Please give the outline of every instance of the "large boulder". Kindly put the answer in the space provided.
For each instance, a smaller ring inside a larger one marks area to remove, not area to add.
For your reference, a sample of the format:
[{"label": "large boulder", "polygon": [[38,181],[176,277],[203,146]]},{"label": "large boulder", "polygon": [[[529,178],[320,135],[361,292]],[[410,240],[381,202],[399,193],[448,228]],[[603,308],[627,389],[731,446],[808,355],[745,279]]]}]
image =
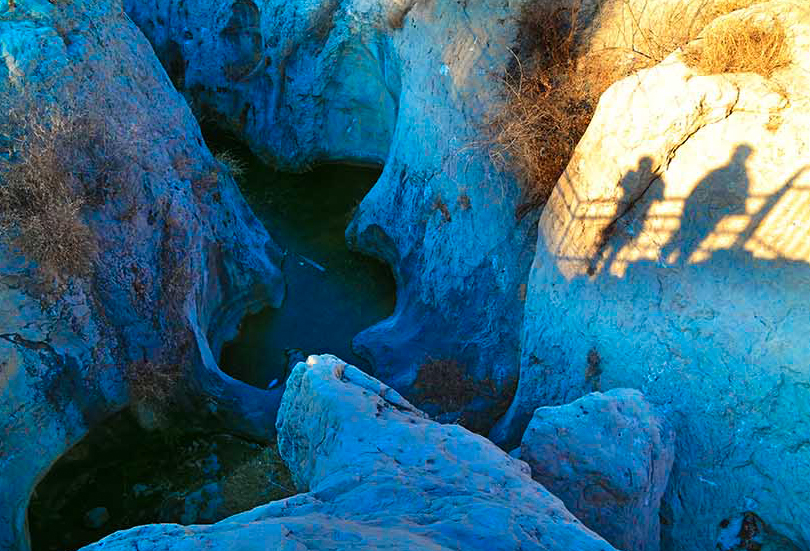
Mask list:
[{"label": "large boulder", "polygon": [[[205,147],[198,126],[182,97],[175,91],[145,38],[114,1],[50,2],[43,0],[0,1],[0,99],[0,178],[5,200],[13,175],[23,198],[28,184],[54,181],[63,187],[35,195],[45,203],[3,203],[2,220],[29,224],[24,208],[44,223],[35,243],[32,234],[3,233],[0,243],[0,550],[27,550],[26,508],[35,485],[55,461],[100,421],[130,403],[133,393],[149,402],[148,392],[172,392],[162,382],[177,380],[173,395],[178,406],[194,406],[192,422],[268,441],[274,434],[275,408],[282,394],[255,390],[224,375],[217,366],[218,349],[247,311],[283,300],[283,280],[275,262],[278,252],[263,227],[251,213],[230,176]],[[39,162],[51,172],[21,179],[17,167]],[[148,423],[162,400],[154,394],[151,407],[139,409]],[[38,159],[18,144],[34,145],[53,156]],[[40,252],[61,250],[60,263]],[[75,235],[52,230],[64,227],[75,231]],[[64,215],[60,227],[52,218]]]},{"label": "large boulder", "polygon": [[533,478],[562,500],[566,507],[585,524],[618,548],[629,551],[658,551],[660,536],[659,510],[674,458],[674,433],[662,416],[648,403],[638,390],[614,389],[605,393],[594,392],[564,406],[537,408],[521,441],[519,457],[530,465]]},{"label": "large boulder", "polygon": [[494,383],[497,392],[466,407],[481,413],[473,423],[487,427],[503,390],[514,386],[525,283],[535,240],[536,215],[517,220],[514,209],[522,201],[517,183],[492,163],[486,148],[485,116],[499,100],[501,83],[497,76],[513,58],[509,48],[516,36],[516,18],[523,2],[431,2],[367,0],[268,1],[236,0],[209,1],[127,0],[126,10],[149,38],[174,79],[202,116],[210,116],[243,136],[255,152],[281,166],[299,170],[315,162],[341,161],[385,163],[383,175],[360,205],[346,235],[350,246],[390,263],[397,283],[397,303],[394,315],[357,336],[353,346],[374,366],[376,376],[415,399],[411,386],[426,358],[451,358],[467,368],[473,378]]},{"label": "large boulder", "polygon": [[621,387],[639,388],[653,404],[665,404],[678,435],[675,463],[662,508],[662,549],[713,549],[720,527],[744,512],[753,512],[774,531],[803,548],[810,548],[810,486],[796,482],[810,479],[810,387],[807,380],[810,351],[807,289],[810,284],[810,201],[808,85],[810,14],[795,2],[773,0],[724,16],[725,24],[746,17],[776,18],[786,30],[791,63],[768,78],[752,73],[701,75],[685,64],[679,51],[662,63],[613,85],[601,98],[593,120],[542,214],[536,255],[530,275],[524,323],[520,381],[517,396],[504,419],[491,434],[498,442],[515,445],[537,406],[565,404],[591,391]]},{"label": "large boulder", "polygon": [[487,440],[457,425],[441,425],[429,420],[392,389],[332,356],[313,356],[295,368],[288,381],[278,417],[279,452],[290,467],[298,489],[305,493],[260,507],[209,526],[150,525],[119,532],[83,549],[84,551],[138,549],[241,549],[246,551],[271,549],[438,550],[462,549],[487,551],[540,550],[614,551],[613,547],[572,517],[559,500],[530,478],[526,464],[509,456]]}]

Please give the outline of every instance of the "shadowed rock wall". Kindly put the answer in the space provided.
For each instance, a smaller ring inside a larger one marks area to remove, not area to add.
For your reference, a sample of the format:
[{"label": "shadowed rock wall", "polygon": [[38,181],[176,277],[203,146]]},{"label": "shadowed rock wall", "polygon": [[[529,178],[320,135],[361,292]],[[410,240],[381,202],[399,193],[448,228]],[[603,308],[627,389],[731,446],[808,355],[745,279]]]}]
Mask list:
[{"label": "shadowed rock wall", "polygon": [[126,165],[117,184],[106,183],[95,190],[104,200],[89,201],[79,215],[98,251],[88,276],[42,277],[40,267],[3,242],[0,257],[0,550],[27,550],[26,509],[33,488],[54,461],[88,432],[95,424],[129,403],[133,366],[147,366],[159,372],[179,370],[178,402],[196,410],[194,422],[267,440],[273,436],[274,407],[281,395],[253,389],[220,373],[211,349],[232,333],[244,312],[269,304],[278,304],[283,297],[283,282],[275,263],[280,254],[261,225],[249,210],[232,180],[206,149],[196,123],[182,97],[175,91],[145,38],[114,2],[53,3],[36,0],[18,0],[13,7],[0,2],[0,94],[2,98],[3,160],[19,161],[8,126],[9,108],[27,101],[38,109],[32,113],[60,113],[67,119],[92,114],[101,138],[126,149]]}]

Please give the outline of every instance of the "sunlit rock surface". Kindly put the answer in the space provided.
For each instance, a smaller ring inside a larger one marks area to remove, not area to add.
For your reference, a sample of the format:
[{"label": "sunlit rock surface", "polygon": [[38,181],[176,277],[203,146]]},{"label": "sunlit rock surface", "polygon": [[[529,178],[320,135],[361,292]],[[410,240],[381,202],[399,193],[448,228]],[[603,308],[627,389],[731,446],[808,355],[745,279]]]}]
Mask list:
[{"label": "sunlit rock surface", "polygon": [[674,457],[674,433],[665,420],[636,389],[615,389],[605,393],[594,392],[564,406],[537,408],[522,439],[519,456],[531,466],[532,477],[564,502],[567,508],[588,526],[618,548],[629,551],[658,551],[660,534],[659,509]]},{"label": "sunlit rock surface", "polygon": [[806,549],[810,544],[810,437],[810,319],[807,290],[810,284],[810,123],[808,87],[810,15],[795,2],[772,1],[726,16],[732,18],[758,13],[781,19],[788,32],[792,63],[767,80],[755,74],[700,76],[683,65],[677,52],[657,66],[615,84],[601,98],[597,112],[542,215],[536,257],[530,274],[518,395],[506,418],[491,434],[497,441],[515,444],[537,406],[565,404],[590,391],[620,387],[640,388],[652,403],[665,405],[678,435],[675,464],[662,507],[662,549],[699,550],[714,548],[720,524],[743,512],[754,512],[773,530]]},{"label": "sunlit rock surface", "polygon": [[117,533],[83,550],[129,550],[136,546],[143,551],[178,549],[311,549],[480,550],[611,551],[615,549],[575,519],[553,495],[531,479],[526,464],[507,455],[489,441],[456,425],[440,425],[428,419],[390,388],[332,356],[311,356],[306,363],[298,364],[289,379],[278,416],[278,448],[302,494],[245,512],[210,526],[151,525]]},{"label": "sunlit rock surface", "polygon": [[[367,0],[282,1],[134,0],[126,2],[127,11],[149,38],[175,81],[203,115],[224,122],[243,136],[257,153],[285,167],[300,168],[317,161],[340,160],[386,163],[382,177],[360,205],[347,234],[350,246],[384,259],[392,266],[397,282],[397,307],[393,316],[357,336],[355,347],[375,365],[375,375],[406,393],[425,357],[454,357],[478,379],[490,378],[501,391],[515,381],[525,280],[536,239],[532,215],[516,222],[514,209],[521,201],[516,183],[492,165],[485,142],[484,116],[498,99],[499,75],[510,60],[520,2],[427,2]],[[496,400],[481,398],[472,408],[484,413]],[[491,425],[492,411],[477,418],[477,424]]]},{"label": "sunlit rock surface", "polygon": [[[185,399],[194,402],[197,422],[266,439],[273,435],[274,411],[270,405],[281,396],[253,389],[221,374],[211,353],[234,328],[244,310],[281,301],[284,285],[272,259],[278,254],[264,229],[247,208],[236,186],[204,146],[195,121],[181,96],[175,91],[145,38],[113,1],[58,2],[17,0],[12,10],[6,1],[0,2],[0,95],[3,99],[0,117],[8,117],[8,108],[24,93],[34,93],[33,104],[43,108],[76,105],[92,110],[102,121],[104,135],[128,145],[131,162],[123,188],[103,190],[105,199],[82,212],[100,251],[91,277],[64,279],[43,296],[36,267],[4,244],[0,252],[0,550],[27,550],[26,509],[32,489],[52,463],[96,424],[128,403],[127,367],[143,362],[160,369],[169,358],[188,368],[184,375]],[[6,157],[8,136],[3,136],[1,154]]]}]

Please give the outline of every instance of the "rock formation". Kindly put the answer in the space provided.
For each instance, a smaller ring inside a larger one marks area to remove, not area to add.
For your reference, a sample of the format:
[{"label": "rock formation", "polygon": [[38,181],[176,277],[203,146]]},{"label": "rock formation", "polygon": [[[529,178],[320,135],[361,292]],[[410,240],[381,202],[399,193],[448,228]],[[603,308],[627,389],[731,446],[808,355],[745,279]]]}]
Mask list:
[{"label": "rock formation", "polygon": [[515,445],[537,406],[564,404],[590,391],[620,387],[640,388],[653,404],[666,404],[678,436],[675,464],[662,509],[662,549],[712,549],[720,522],[749,510],[800,548],[810,548],[810,486],[796,482],[810,480],[810,386],[807,378],[810,350],[807,291],[810,280],[810,202],[808,84],[810,15],[800,3],[774,0],[723,16],[726,21],[747,17],[777,18],[788,32],[791,63],[767,78],[751,73],[700,75],[685,65],[680,50],[656,66],[616,83],[601,98],[595,116],[541,216],[537,251],[529,279],[518,395],[506,416],[491,435],[498,441]]},{"label": "rock formation", "polygon": [[659,509],[674,457],[674,432],[637,390],[615,389],[605,393],[591,393],[565,406],[537,408],[522,439],[519,457],[531,466],[532,477],[562,500],[566,507],[584,523],[618,548],[629,551],[659,551]]},{"label": "rock formation", "polygon": [[131,549],[137,542],[138,549],[265,549],[269,548],[439,550],[459,549],[489,551],[510,550],[613,551],[613,547],[585,527],[563,507],[562,503],[530,478],[527,464],[508,456],[489,441],[456,425],[442,425],[428,420],[394,390],[332,356],[311,356],[306,363],[299,364],[290,376],[277,420],[279,449],[302,494],[243,513],[209,526],[150,525],[116,533],[83,551]]},{"label": "rock formation", "polygon": [[[133,0],[126,2],[127,11],[153,44],[173,79],[202,114],[209,113],[245,138],[256,153],[283,166],[299,169],[318,161],[345,160],[386,164],[381,178],[361,204],[347,233],[350,246],[385,260],[392,266],[397,282],[397,307],[393,316],[357,336],[355,346],[376,367],[375,375],[415,399],[409,388],[426,357],[451,357],[469,369],[473,378],[492,380],[500,392],[515,381],[524,284],[535,240],[533,219],[515,220],[514,212],[521,199],[516,183],[491,163],[484,144],[484,116],[498,99],[499,81],[495,77],[512,58],[509,48],[515,37],[515,17],[522,3],[381,1],[255,2],[248,0],[206,1]],[[482,398],[467,409],[490,411],[497,400]],[[478,416],[477,425],[491,426],[493,411]]]},{"label": "rock formation", "polygon": [[[88,228],[88,273],[49,275],[2,237],[0,253],[0,550],[27,550],[26,509],[33,487],[53,462],[101,420],[129,403],[134,384],[149,383],[145,378],[167,376],[179,365],[177,399],[194,406],[196,423],[267,440],[273,435],[274,407],[282,394],[259,391],[224,376],[215,365],[219,345],[232,334],[245,311],[282,300],[283,282],[274,262],[279,254],[264,229],[249,210],[230,177],[205,148],[196,123],[182,97],[174,89],[144,37],[114,2],[91,0],[73,3],[21,0],[12,9],[0,2],[0,95],[2,99],[0,153],[4,161],[16,162],[27,153],[14,148],[20,129],[10,117],[15,106],[26,105],[25,116],[42,131],[80,119],[94,122],[93,137],[74,158],[103,162],[114,157],[97,158],[103,148],[123,148],[122,166],[108,170],[104,180],[88,181],[85,165],[80,173],[54,166],[54,173],[73,178],[75,197],[85,197],[85,206],[74,221],[77,228]],[[66,243],[69,236],[59,233],[44,237]],[[61,205],[41,205],[47,216]],[[59,139],[82,141],[83,136],[77,133]],[[37,113],[54,117],[36,121]]]}]

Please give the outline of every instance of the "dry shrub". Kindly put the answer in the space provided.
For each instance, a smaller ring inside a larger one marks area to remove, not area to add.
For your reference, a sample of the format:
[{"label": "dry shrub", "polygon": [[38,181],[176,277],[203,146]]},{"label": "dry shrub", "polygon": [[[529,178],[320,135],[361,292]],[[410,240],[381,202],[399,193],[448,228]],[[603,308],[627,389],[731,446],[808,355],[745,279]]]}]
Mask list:
[{"label": "dry shrub", "polygon": [[132,401],[148,403],[156,414],[166,414],[173,405],[177,388],[184,374],[184,367],[190,363],[190,353],[195,345],[195,337],[185,322],[185,303],[193,287],[192,252],[184,239],[185,231],[183,223],[168,212],[166,216],[160,247],[159,266],[161,276],[158,299],[154,309],[160,313],[160,321],[155,320],[155,329],[160,332],[160,346],[149,359],[143,359],[132,362],[127,366],[125,373]]},{"label": "dry shrub", "polygon": [[25,100],[7,100],[12,106],[2,133],[9,137],[6,160],[0,160],[0,237],[35,263],[46,278],[90,274],[97,254],[97,243],[83,216],[85,211],[104,202],[109,194],[117,192],[122,186],[130,159],[129,147],[110,133],[103,115],[71,105],[62,109],[41,107],[33,94]]},{"label": "dry shrub", "polygon": [[[492,425],[492,420],[500,418],[507,410],[515,394],[518,381],[517,377],[511,377],[498,386],[490,377],[479,380],[473,379],[468,373],[466,366],[451,358],[434,359],[428,356],[418,370],[414,386],[415,392],[414,397],[417,402],[433,404],[443,413],[462,412],[456,421],[471,431],[485,434]],[[462,411],[477,397],[485,398],[489,404],[485,409],[474,411]]]},{"label": "dry shrub", "polygon": [[240,179],[244,177],[248,168],[246,163],[232,151],[225,150],[217,153],[215,156],[216,161],[235,179]]},{"label": "dry shrub", "polygon": [[716,18],[734,11],[748,7],[765,0],[682,0],[675,2],[656,4],[649,6],[646,2],[630,0],[622,0],[617,5],[618,13],[614,13],[612,25],[621,27],[622,44],[630,51],[648,65],[660,62],[677,49],[683,47],[698,36],[703,29]]},{"label": "dry shrub", "polygon": [[534,2],[524,5],[520,18],[519,37],[514,61],[504,78],[506,97],[490,123],[493,136],[492,156],[496,163],[509,167],[524,184],[524,202],[515,213],[520,217],[533,208],[544,204],[567,164],[575,147],[589,124],[599,97],[608,86],[626,74],[627,70],[599,55],[582,55],[575,39],[581,30],[578,25],[579,2],[570,10],[548,2]]},{"label": "dry shrub", "polygon": [[428,357],[423,364],[419,367],[414,385],[418,399],[427,402],[438,405],[442,411],[457,411],[471,402],[478,394],[479,389],[475,381],[468,375],[465,367],[454,359],[445,358],[435,359]]},{"label": "dry shrub", "polygon": [[768,0],[714,0],[706,6],[704,19],[707,23],[721,16],[732,12],[750,7],[756,4],[762,3]]},{"label": "dry shrub", "polygon": [[125,374],[129,387],[130,397],[136,403],[145,402],[155,405],[160,411],[170,401],[180,377],[179,364],[168,363],[140,360],[130,363],[127,367]]},{"label": "dry shrub", "polygon": [[[594,35],[594,29],[585,29],[580,20],[581,0],[548,1],[527,2],[521,12],[513,62],[503,78],[505,97],[489,122],[491,155],[496,163],[511,170],[524,185],[523,203],[515,211],[518,218],[545,203],[572,156],[573,151],[589,124],[601,94],[616,81],[660,61],[695,38],[716,17],[756,4],[763,0],[687,0],[662,6],[662,12],[635,13],[632,0],[625,0],[615,5],[618,12],[610,16],[621,30],[623,47],[598,48],[588,44]],[[766,28],[749,24],[705,38],[704,52],[693,58],[708,70],[719,72],[731,70],[755,70],[764,74],[784,64],[786,54],[784,30],[776,24]]]},{"label": "dry shrub", "polygon": [[750,16],[745,18],[722,21],[708,29],[702,39],[698,40],[687,49],[684,56],[686,63],[702,74],[714,74],[744,72],[754,72],[768,78],[775,70],[787,65],[790,61],[786,32],[783,26],[777,19]]},{"label": "dry shrub", "polygon": [[222,491],[224,502],[224,508],[227,514],[235,514],[258,506],[266,503],[290,497],[296,493],[291,474],[274,445],[266,448],[240,465],[226,476],[222,483]]}]

